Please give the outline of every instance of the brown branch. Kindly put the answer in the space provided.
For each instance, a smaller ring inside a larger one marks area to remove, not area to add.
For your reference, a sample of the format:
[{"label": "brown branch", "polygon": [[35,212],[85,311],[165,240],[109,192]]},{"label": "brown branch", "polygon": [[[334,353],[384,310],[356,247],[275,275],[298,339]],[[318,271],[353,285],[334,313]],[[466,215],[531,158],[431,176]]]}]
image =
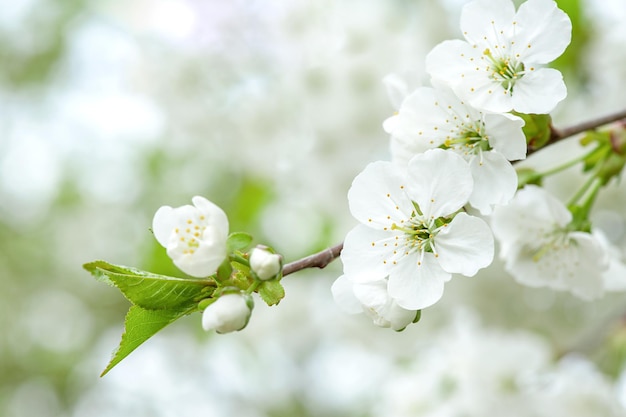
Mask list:
[{"label": "brown branch", "polygon": [[343,247],[343,242],[328,249],[322,251],[306,257],[287,264],[283,268],[283,276],[285,276],[303,269],[316,267],[322,269],[339,256]]},{"label": "brown branch", "polygon": [[[343,248],[343,242],[332,247],[306,257],[287,264],[283,267],[283,276],[285,276],[304,269],[317,267],[321,269],[325,267],[339,256]],[[550,140],[544,147],[577,134],[617,121],[626,119],[626,110],[622,111],[561,129],[551,128],[552,132]],[[528,155],[538,150],[539,149],[528,149]]]},{"label": "brown branch", "polygon": [[536,149],[528,148],[527,156],[552,144],[556,143],[562,140],[586,131],[595,129],[604,125],[614,122],[626,119],[626,110],[622,110],[622,111],[611,114],[587,121],[561,129],[556,129],[551,126],[551,136],[548,142],[540,148]]}]

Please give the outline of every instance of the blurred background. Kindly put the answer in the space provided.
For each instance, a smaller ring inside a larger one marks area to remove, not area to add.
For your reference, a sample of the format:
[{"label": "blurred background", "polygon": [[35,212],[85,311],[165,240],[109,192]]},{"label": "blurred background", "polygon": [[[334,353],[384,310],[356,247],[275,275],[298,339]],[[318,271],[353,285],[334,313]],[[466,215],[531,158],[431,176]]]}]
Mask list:
[{"label": "blurred background", "polygon": [[[215,335],[202,332],[199,315],[188,316],[157,334],[103,378],[98,377],[120,340],[128,303],[118,291],[95,281],[80,265],[98,259],[171,275],[179,274],[148,230],[158,206],[188,204],[193,195],[203,195],[226,210],[233,231],[247,231],[293,260],[338,243],[355,223],[348,211],[346,193],[353,178],[368,162],[388,158],[388,138],[380,125],[394,111],[382,79],[392,72],[406,79],[412,87],[425,83],[424,57],[439,41],[460,36],[458,21],[463,0],[318,1],[73,0],[69,1],[17,0],[3,3],[0,19],[0,416],[8,416],[368,416],[626,416],[626,387],[621,370],[626,353],[626,295],[616,293],[589,304],[565,294],[519,286],[498,264],[473,278],[456,277],[447,286],[443,301],[423,312],[421,322],[400,333],[375,327],[367,317],[345,315],[334,305],[329,287],[342,270],[339,260],[323,271],[306,271],[284,278],[287,296],[277,307],[268,308],[259,300],[248,328],[235,334]],[[557,128],[623,109],[626,72],[626,6],[622,1],[558,0],[574,23],[573,43],[555,64],[563,73],[570,93],[553,114]],[[625,249],[626,189],[618,183],[605,192],[594,215],[620,250]],[[569,141],[532,157],[527,164],[550,164],[578,151],[575,141]],[[566,199],[579,180],[574,168],[546,185]]]}]

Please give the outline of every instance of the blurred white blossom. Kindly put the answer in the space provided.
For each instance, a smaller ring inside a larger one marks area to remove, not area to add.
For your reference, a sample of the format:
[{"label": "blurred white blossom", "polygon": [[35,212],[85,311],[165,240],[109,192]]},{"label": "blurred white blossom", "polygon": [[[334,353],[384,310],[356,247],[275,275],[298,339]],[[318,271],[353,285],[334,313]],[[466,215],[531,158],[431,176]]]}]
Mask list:
[{"label": "blurred white blossom", "polygon": [[588,300],[600,297],[604,291],[603,273],[608,269],[608,257],[598,240],[592,234],[568,228],[573,218],[571,212],[557,199],[544,189],[533,185],[528,185],[517,193],[513,199],[507,206],[499,207],[494,211],[491,223],[494,234],[500,244],[500,256],[505,262],[506,270],[512,274],[519,283],[535,287],[548,287],[556,290],[569,291],[580,298]]}]

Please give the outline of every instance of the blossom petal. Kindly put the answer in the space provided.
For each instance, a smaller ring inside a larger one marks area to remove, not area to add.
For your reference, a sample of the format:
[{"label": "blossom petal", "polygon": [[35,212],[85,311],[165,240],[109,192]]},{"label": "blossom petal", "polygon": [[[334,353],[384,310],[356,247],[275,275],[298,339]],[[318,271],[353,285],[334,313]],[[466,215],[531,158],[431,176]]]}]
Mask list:
[{"label": "blossom petal", "polygon": [[388,161],[378,161],[369,164],[354,180],[348,194],[349,207],[353,216],[362,223],[374,228],[381,229],[390,227],[392,223],[407,219],[412,211],[413,206],[405,191],[406,180],[403,169]]},{"label": "blossom petal", "polygon": [[221,208],[204,197],[198,196],[194,196],[192,199],[193,204],[198,210],[198,216],[205,216],[204,220],[212,225],[214,234],[220,236],[227,237],[229,229],[229,222],[226,213]]},{"label": "blossom petal", "polygon": [[400,306],[393,300],[387,310],[386,317],[390,323],[390,327],[395,331],[399,331],[405,328],[415,320],[416,316],[416,310],[408,310]]},{"label": "blossom petal", "polygon": [[512,247],[521,244],[531,244],[538,241],[546,231],[546,226],[557,228],[563,228],[571,221],[572,215],[565,205],[544,189],[533,185],[527,185],[514,196],[507,206],[496,207],[491,218],[491,225],[493,233],[500,243],[500,258],[507,258]]},{"label": "blossom petal", "polygon": [[509,114],[506,113],[502,114],[484,114],[485,130],[488,136],[490,146],[496,151],[501,154],[509,161],[520,160],[526,158],[527,148],[526,139],[522,129],[525,123],[522,118]]},{"label": "blossom petal", "polygon": [[409,88],[406,79],[397,74],[392,73],[385,76],[382,81],[386,88],[389,100],[394,108],[397,109],[401,106],[403,100],[408,96],[409,92]]},{"label": "blossom petal", "polygon": [[489,227],[482,219],[459,212],[452,221],[437,234],[435,244],[438,255],[438,262],[444,270],[450,273],[458,273],[467,276],[474,276],[479,269],[486,267],[492,263],[494,252],[494,245],[493,236]]},{"label": "blossom petal", "polygon": [[175,212],[175,209],[169,206],[161,206],[154,215],[152,225],[152,230],[156,239],[162,246],[167,247],[171,236],[177,223]]},{"label": "blossom petal", "polygon": [[551,245],[549,250],[544,252],[541,247],[523,245],[516,248],[507,259],[505,266],[506,270],[512,274],[518,283],[533,287],[548,287],[556,290],[569,291],[581,299],[590,300],[600,297],[603,293],[603,273],[608,267],[607,258],[599,242],[595,240],[591,234],[582,232],[574,232],[569,234],[570,243],[562,245]]},{"label": "blossom petal", "polygon": [[355,296],[353,290],[353,284],[347,276],[343,275],[337,278],[331,287],[331,291],[336,304],[347,313],[352,314],[357,314],[363,311],[360,301]]},{"label": "blossom petal", "polygon": [[607,291],[626,291],[626,266],[623,262],[621,249],[610,241],[604,231],[599,228],[595,228],[591,231],[593,236],[602,247],[603,252],[607,254],[608,258],[608,269],[603,273],[604,289]]},{"label": "blossom petal", "polygon": [[205,277],[213,274],[226,257],[227,253],[227,249],[226,240],[227,236],[223,235],[223,229],[209,225],[205,230],[202,239],[198,241],[198,245],[192,253],[188,251],[188,245],[172,238],[167,248],[167,253],[178,268],[189,275],[196,277]]},{"label": "blossom petal", "polygon": [[428,73],[434,80],[438,80],[453,87],[459,83],[464,82],[464,78],[471,73],[467,69],[477,66],[472,62],[480,62],[482,52],[475,49],[467,42],[460,40],[446,40],[435,46],[427,55],[425,59],[426,69]]},{"label": "blossom petal", "polygon": [[423,153],[432,148],[428,141],[415,140],[392,136],[390,137],[390,146],[391,158],[394,163],[400,166],[406,167],[413,156]]},{"label": "blossom petal", "polygon": [[503,205],[508,203],[513,197],[517,189],[518,181],[517,175],[515,170],[509,161],[502,155],[496,152],[483,152],[482,154],[474,157],[470,160],[470,166],[474,183],[473,191],[469,199],[470,205],[477,209],[484,215],[491,214],[494,205]]},{"label": "blossom petal", "polygon": [[522,61],[540,64],[551,62],[562,54],[571,41],[572,24],[567,14],[558,8],[555,2],[551,0],[526,0],[519,8],[516,16],[518,32],[516,34],[516,44],[519,48]]},{"label": "blossom petal", "polygon": [[410,94],[403,102],[396,119],[394,125],[386,124],[387,132],[406,141],[415,141],[421,143],[415,145],[423,148],[426,146],[431,148],[439,146],[452,133],[446,128],[453,125],[447,122],[450,117],[449,113],[438,90],[428,87],[420,87]]},{"label": "blossom petal", "polygon": [[562,75],[558,70],[550,68],[541,68],[533,70],[527,70],[524,76],[516,82],[512,96],[513,107],[517,112],[526,113],[546,114],[551,112],[556,106],[561,101],[567,96],[567,89],[563,80]]},{"label": "blossom petal", "polygon": [[349,274],[356,283],[362,278],[366,278],[370,274],[376,274],[380,277],[387,277],[390,262],[393,255],[393,244],[396,242],[395,237],[402,235],[393,231],[383,231],[370,228],[364,225],[358,225],[350,231],[349,231],[344,240],[344,246],[340,256],[343,264],[344,273]]},{"label": "blossom petal", "polygon": [[445,282],[450,279],[450,274],[443,270],[432,253],[425,253],[420,265],[413,257],[403,258],[396,266],[392,273],[389,277],[388,288],[389,295],[394,298],[399,306],[408,310],[419,310],[432,305],[438,301],[442,296]]},{"label": "blossom petal", "polygon": [[387,290],[387,279],[368,280],[366,277],[364,282],[355,283],[353,286],[353,290],[355,297],[359,300],[362,305],[368,309],[372,309],[379,312],[384,312],[390,299]]},{"label": "blossom petal", "polygon": [[408,170],[410,196],[419,206],[426,219],[436,218],[449,215],[457,211],[467,203],[473,188],[473,180],[469,166],[462,157],[453,152],[440,149],[432,149],[423,154],[416,155],[409,161]]},{"label": "blossom petal", "polygon": [[502,45],[502,40],[501,31],[506,30],[508,31],[515,19],[515,9],[514,5],[511,1],[493,0],[476,0],[466,4],[463,8],[461,14],[460,23],[461,29],[468,42],[472,44],[478,44],[487,43],[493,45]]}]

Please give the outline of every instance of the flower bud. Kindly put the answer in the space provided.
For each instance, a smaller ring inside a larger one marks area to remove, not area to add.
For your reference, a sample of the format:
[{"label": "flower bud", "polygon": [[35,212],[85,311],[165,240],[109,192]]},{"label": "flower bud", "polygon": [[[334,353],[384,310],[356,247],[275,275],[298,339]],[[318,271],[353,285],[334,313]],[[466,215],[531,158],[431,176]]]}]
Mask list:
[{"label": "flower bud", "polygon": [[252,312],[253,305],[253,300],[249,295],[241,293],[229,293],[221,296],[204,310],[202,320],[202,327],[207,331],[214,329],[218,333],[227,333],[240,330],[246,327]]},{"label": "flower bud", "polygon": [[251,269],[260,280],[268,280],[277,276],[282,267],[282,259],[281,255],[269,252],[269,250],[262,246],[257,246],[256,248],[252,249],[249,260]]}]

